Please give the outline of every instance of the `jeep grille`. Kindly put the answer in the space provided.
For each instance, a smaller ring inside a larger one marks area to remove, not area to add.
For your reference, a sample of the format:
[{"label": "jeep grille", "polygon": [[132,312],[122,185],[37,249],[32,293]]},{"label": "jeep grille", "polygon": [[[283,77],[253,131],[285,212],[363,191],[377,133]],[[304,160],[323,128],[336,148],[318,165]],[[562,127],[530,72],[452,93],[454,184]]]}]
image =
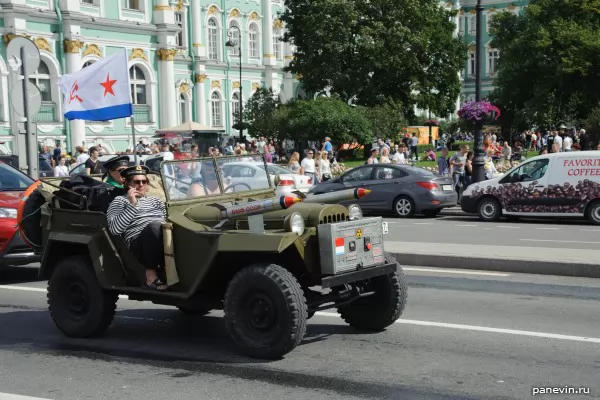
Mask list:
[{"label": "jeep grille", "polygon": [[337,213],[339,214],[334,214],[326,215],[320,220],[320,224],[324,224],[341,222],[346,221],[346,215],[343,213]]}]

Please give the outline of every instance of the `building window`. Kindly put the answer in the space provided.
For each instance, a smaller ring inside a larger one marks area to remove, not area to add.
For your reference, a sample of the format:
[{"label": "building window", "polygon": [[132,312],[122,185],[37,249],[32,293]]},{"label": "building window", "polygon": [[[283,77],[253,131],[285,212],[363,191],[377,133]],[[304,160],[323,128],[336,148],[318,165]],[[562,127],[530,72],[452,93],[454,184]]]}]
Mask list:
[{"label": "building window", "polygon": [[131,93],[132,93],[133,104],[138,105],[147,105],[146,81],[145,74],[139,66],[132,66],[130,70]]},{"label": "building window", "polygon": [[476,16],[474,15],[470,15],[468,18],[468,25],[469,33],[472,37],[473,36],[476,34]]},{"label": "building window", "polygon": [[474,52],[469,52],[468,59],[468,75],[474,75],[476,70],[476,56]]},{"label": "building window", "polygon": [[497,64],[499,57],[499,51],[497,50],[489,50],[488,53],[488,74],[492,75],[496,73],[497,71]]},{"label": "building window", "polygon": [[189,121],[187,102],[186,96],[183,93],[179,95],[178,103],[179,107],[179,122],[182,123]]},{"label": "building window", "polygon": [[92,5],[94,4],[94,0],[81,0],[82,3],[92,4]]},{"label": "building window", "polygon": [[210,18],[208,22],[208,51],[209,59],[214,60],[219,60],[219,42],[218,25],[216,19]]},{"label": "building window", "polygon": [[217,127],[223,126],[222,117],[222,106],[221,97],[218,92],[213,92],[211,96],[211,108],[212,122],[212,126],[219,126]]},{"label": "building window", "polygon": [[282,44],[281,40],[280,35],[277,31],[275,34],[274,32],[273,43],[273,53],[278,61],[282,59]]},{"label": "building window", "polygon": [[176,36],[176,45],[179,47],[186,47],[185,34],[185,29],[184,20],[185,22],[184,13],[182,12],[175,12],[174,17],[175,15],[175,23],[179,28],[180,29]]},{"label": "building window", "polygon": [[236,92],[232,94],[232,105],[231,110],[232,108],[232,125],[240,121],[240,101],[239,94],[240,93]]},{"label": "building window", "polygon": [[142,11],[141,6],[141,1],[139,0],[125,0],[125,8],[128,9]]},{"label": "building window", "polygon": [[459,26],[459,33],[462,35],[464,35],[465,29],[465,18],[461,16],[458,20]]},{"label": "building window", "polygon": [[254,59],[259,58],[259,32],[258,27],[256,23],[252,23],[249,28],[249,57]]},{"label": "building window", "polygon": [[38,68],[34,74],[30,77],[30,81],[35,84],[36,84],[40,91],[42,102],[52,102],[51,82],[51,78],[49,70],[47,65],[44,61],[40,61]]},{"label": "building window", "polygon": [[229,25],[230,30],[229,31],[231,35],[231,39],[235,46],[230,50],[230,54],[233,56],[239,57],[240,55],[240,46],[239,48],[240,40],[240,31],[235,28],[239,28],[239,25],[237,21],[231,21]]}]

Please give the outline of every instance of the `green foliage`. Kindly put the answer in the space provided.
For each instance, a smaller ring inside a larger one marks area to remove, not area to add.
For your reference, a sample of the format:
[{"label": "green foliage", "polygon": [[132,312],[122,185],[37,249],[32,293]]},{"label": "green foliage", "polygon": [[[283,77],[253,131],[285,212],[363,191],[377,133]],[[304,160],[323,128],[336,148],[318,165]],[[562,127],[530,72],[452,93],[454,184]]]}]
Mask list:
[{"label": "green foliage", "polygon": [[389,102],[380,106],[370,107],[357,107],[357,111],[363,114],[364,117],[369,121],[374,138],[395,138],[402,129],[407,126],[407,122],[404,116],[402,107],[399,103]]},{"label": "green foliage", "polygon": [[600,61],[600,0],[531,0],[523,15],[519,16],[509,13],[499,13],[491,23],[491,32],[494,38],[491,45],[500,51],[499,72],[495,78],[496,88],[490,98],[503,110],[502,123],[512,125],[516,122],[524,126],[536,124],[541,126],[556,125],[565,122],[575,123],[585,118],[600,101],[600,73],[597,66]]},{"label": "green foliage", "polygon": [[[277,131],[277,126],[275,123],[275,112],[280,103],[272,88],[259,88],[248,101],[243,112],[244,124],[247,129],[250,136],[257,138],[261,136],[271,138],[275,136]],[[239,123],[238,119],[236,116],[236,122]]]},{"label": "green foliage", "polygon": [[346,102],[353,101],[358,105],[369,106],[383,105],[392,100],[400,105],[406,117],[413,116],[415,105],[423,109],[429,107],[438,117],[454,112],[455,102],[460,92],[458,72],[465,64],[467,49],[460,39],[453,37],[455,12],[446,11],[440,5],[438,0],[403,0],[400,5],[397,0],[322,0],[316,1],[286,0],[286,10],[281,18],[289,30],[283,39],[294,43],[297,48],[295,57],[286,70],[301,75],[302,87],[309,92],[318,93],[327,88]]},{"label": "green foliage", "polygon": [[313,140],[322,140],[326,137],[330,137],[334,143],[352,143],[355,139],[360,143],[370,143],[372,135],[370,123],[362,113],[338,99],[324,97],[320,97],[314,100],[301,100],[278,107],[276,116],[278,136],[282,139],[287,138],[298,141]]},{"label": "green foliage", "polygon": [[592,110],[585,121],[584,125],[587,133],[590,137],[591,142],[595,143],[599,143],[600,135],[600,106],[598,106]]}]

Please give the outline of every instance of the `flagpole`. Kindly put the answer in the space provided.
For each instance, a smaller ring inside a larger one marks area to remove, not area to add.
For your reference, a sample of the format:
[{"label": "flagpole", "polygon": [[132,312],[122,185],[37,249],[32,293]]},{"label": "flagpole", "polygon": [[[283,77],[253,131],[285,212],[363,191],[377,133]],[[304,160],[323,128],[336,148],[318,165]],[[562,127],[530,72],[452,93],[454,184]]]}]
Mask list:
[{"label": "flagpole", "polygon": [[133,115],[132,114],[131,119],[132,139],[134,155],[135,164],[138,165],[138,155],[136,149],[135,127],[135,120]]}]

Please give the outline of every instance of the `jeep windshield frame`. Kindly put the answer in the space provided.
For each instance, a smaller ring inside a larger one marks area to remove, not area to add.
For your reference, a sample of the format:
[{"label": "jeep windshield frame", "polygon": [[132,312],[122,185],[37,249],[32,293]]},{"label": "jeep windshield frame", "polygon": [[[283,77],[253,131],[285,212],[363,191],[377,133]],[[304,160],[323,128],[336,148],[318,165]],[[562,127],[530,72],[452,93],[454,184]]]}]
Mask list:
[{"label": "jeep windshield frame", "polygon": [[[273,178],[268,172],[266,160],[263,155],[251,155],[245,156],[233,155],[229,156],[206,157],[163,161],[160,165],[160,173],[167,203],[174,203],[195,201],[233,195],[237,197],[269,191],[275,192]],[[224,167],[229,163],[255,165],[259,165],[258,171],[262,171],[262,173],[249,176],[242,173],[235,176],[227,176],[223,173]]]}]

